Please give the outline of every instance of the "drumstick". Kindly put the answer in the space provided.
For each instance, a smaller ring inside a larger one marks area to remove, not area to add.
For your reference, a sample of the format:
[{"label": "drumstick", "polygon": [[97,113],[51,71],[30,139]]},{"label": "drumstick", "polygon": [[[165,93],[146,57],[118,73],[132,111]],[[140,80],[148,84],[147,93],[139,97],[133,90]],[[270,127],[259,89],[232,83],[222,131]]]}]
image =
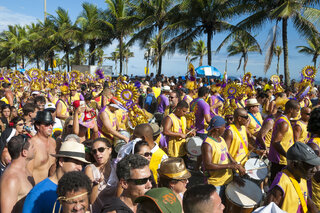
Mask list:
[{"label": "drumstick", "polygon": [[185,135],[187,135],[191,133],[197,129],[195,128],[191,130]]},{"label": "drumstick", "polygon": [[260,170],[260,169],[269,168],[266,166],[264,167],[262,167],[250,169],[246,170],[247,171]]},{"label": "drumstick", "polygon": [[239,161],[240,163],[248,156],[256,149],[253,149],[251,150]]}]

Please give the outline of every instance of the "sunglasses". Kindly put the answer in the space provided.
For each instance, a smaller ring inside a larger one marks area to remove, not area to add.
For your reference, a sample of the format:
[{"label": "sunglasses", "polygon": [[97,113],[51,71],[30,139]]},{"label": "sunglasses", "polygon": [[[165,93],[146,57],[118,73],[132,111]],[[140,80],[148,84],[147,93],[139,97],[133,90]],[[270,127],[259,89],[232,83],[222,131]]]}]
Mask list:
[{"label": "sunglasses", "polygon": [[150,157],[148,156],[152,157],[152,152],[145,152],[144,154],[140,154],[145,157]]},{"label": "sunglasses", "polygon": [[241,115],[239,116],[245,119],[248,119],[250,117],[247,115],[245,116]]},{"label": "sunglasses", "polygon": [[310,113],[303,113],[309,116],[312,114]]},{"label": "sunglasses", "polygon": [[173,99],[177,97],[175,97],[169,96],[171,97],[168,98]]},{"label": "sunglasses", "polygon": [[17,124],[17,126],[24,126],[26,124],[24,123],[21,123]]},{"label": "sunglasses", "polygon": [[74,126],[72,125],[68,125],[67,128],[72,128]]},{"label": "sunglasses", "polygon": [[25,146],[28,141],[29,138],[31,138],[27,135],[23,134],[20,136],[22,136],[24,141],[23,142],[22,146],[21,147],[21,151],[25,149]]},{"label": "sunglasses", "polygon": [[92,149],[92,153],[94,154],[97,154],[97,152],[102,153],[108,148],[106,147],[100,147],[96,149]]},{"label": "sunglasses", "polygon": [[151,176],[146,178],[140,179],[128,179],[127,181],[133,182],[135,185],[141,185],[146,184],[149,180],[151,183],[152,179],[152,174]]}]

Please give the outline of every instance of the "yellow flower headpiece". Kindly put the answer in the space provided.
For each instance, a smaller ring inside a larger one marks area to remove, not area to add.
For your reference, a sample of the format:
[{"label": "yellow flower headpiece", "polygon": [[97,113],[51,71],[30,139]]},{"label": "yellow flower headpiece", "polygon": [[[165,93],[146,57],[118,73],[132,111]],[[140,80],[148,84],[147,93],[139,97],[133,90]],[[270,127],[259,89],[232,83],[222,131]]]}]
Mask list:
[{"label": "yellow flower headpiece", "polygon": [[250,72],[247,72],[243,77],[243,83],[249,83],[250,80],[252,75]]},{"label": "yellow flower headpiece", "polygon": [[239,97],[243,92],[241,88],[241,86],[234,82],[231,83],[226,85],[227,86],[223,88],[222,92],[224,96],[225,99],[234,99]]},{"label": "yellow flower headpiece", "polygon": [[40,81],[33,80],[30,85],[31,91],[40,91],[41,90],[41,86],[39,82]]},{"label": "yellow flower headpiece", "polygon": [[68,91],[69,89],[67,85],[64,85],[60,87],[60,91],[63,95],[68,94]]},{"label": "yellow flower headpiece", "polygon": [[73,81],[78,81],[80,78],[80,72],[78,70],[74,70],[70,72],[70,79]]},{"label": "yellow flower headpiece", "polygon": [[36,68],[31,68],[33,69],[28,70],[28,74],[32,79],[36,79],[40,78],[41,74],[41,71],[40,70]]},{"label": "yellow flower headpiece", "polygon": [[73,91],[77,90],[77,85],[75,81],[72,81],[70,84],[70,90],[74,90]]},{"label": "yellow flower headpiece", "polygon": [[317,71],[315,67],[313,66],[307,65],[309,66],[305,66],[302,71],[302,76],[303,74],[304,79],[311,81],[313,81],[316,75]]},{"label": "yellow flower headpiece", "polygon": [[133,85],[135,84],[119,84],[118,87],[116,94],[117,99],[121,102],[121,104],[127,108],[129,112],[128,114],[129,118],[131,125],[130,123],[131,128],[135,128],[135,126],[144,123],[148,123],[148,117],[141,108],[139,108],[136,104],[136,102],[139,97],[138,89]]},{"label": "yellow flower headpiece", "polygon": [[275,93],[279,93],[284,92],[284,90],[280,84],[281,81],[279,77],[280,76],[274,75],[273,74],[270,78],[270,79],[272,82],[274,86]]}]

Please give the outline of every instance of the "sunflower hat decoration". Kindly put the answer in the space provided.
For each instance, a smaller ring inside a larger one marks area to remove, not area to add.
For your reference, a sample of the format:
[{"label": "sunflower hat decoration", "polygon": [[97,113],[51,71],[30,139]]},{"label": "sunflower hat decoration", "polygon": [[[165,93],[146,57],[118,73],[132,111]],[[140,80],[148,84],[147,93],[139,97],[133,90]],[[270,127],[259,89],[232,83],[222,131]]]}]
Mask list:
[{"label": "sunflower hat decoration", "polygon": [[284,92],[284,90],[281,85],[280,86],[281,81],[278,75],[272,75],[270,78],[270,79],[274,86],[275,93],[279,93]]},{"label": "sunflower hat decoration", "polygon": [[234,110],[237,108],[236,100],[242,93],[241,86],[234,82],[230,84],[228,84],[222,89],[222,93],[224,97],[225,101],[225,102],[223,110],[223,115],[225,116],[229,115],[233,115]]},{"label": "sunflower hat decoration", "polygon": [[242,81],[242,88],[241,88],[243,92],[244,93],[248,95],[249,96],[254,95],[252,94],[256,94],[256,91],[255,90],[251,79],[252,75],[250,72],[248,72],[243,76]]},{"label": "sunflower hat decoration", "polygon": [[197,89],[196,78],[196,72],[194,67],[192,63],[190,63],[188,67],[187,78],[185,88],[190,89],[188,90],[192,90]]},{"label": "sunflower hat decoration", "polygon": [[129,126],[134,129],[137,125],[144,123],[148,123],[148,117],[144,112],[142,109],[137,106],[136,102],[139,97],[138,89],[136,88],[134,84],[130,83],[131,84],[124,83],[120,83],[122,84],[118,84],[118,88],[116,92],[116,96],[117,98],[126,109],[128,109],[129,113],[128,113],[130,125]]},{"label": "sunflower hat decoration", "polygon": [[302,77],[301,81],[298,86],[298,92],[296,96],[297,99],[301,101],[309,92],[312,88],[312,84],[316,75],[317,71],[315,67],[314,66],[310,66],[308,65],[303,68],[301,72],[301,77]]}]

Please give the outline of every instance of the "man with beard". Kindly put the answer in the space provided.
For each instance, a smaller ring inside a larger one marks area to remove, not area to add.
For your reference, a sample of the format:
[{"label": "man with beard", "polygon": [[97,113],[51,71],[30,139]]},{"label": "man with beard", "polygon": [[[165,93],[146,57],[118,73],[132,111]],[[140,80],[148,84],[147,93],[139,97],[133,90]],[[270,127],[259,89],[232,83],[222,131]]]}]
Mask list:
[{"label": "man with beard", "polygon": [[316,172],[316,166],[320,166],[320,159],[311,148],[307,145],[300,142],[296,142],[288,149],[286,157],[288,162],[287,167],[277,174],[271,186],[266,198],[265,204],[269,204],[270,202],[274,202],[283,210],[287,212],[318,212],[317,208],[311,199],[308,195],[307,180],[313,177]]},{"label": "man with beard", "polygon": [[23,135],[19,135],[11,138],[8,144],[8,149],[12,159],[12,163],[10,165],[5,171],[1,179],[0,191],[1,195],[0,197],[1,201],[1,213],[12,212],[21,212],[23,206],[24,200],[26,196],[33,187],[34,183],[31,172],[27,169],[27,165],[30,160],[34,158],[35,153],[35,149],[34,144],[30,141],[28,137]]},{"label": "man with beard", "polygon": [[296,123],[293,128],[294,136],[295,141],[304,142],[306,143],[308,140],[309,139],[308,134],[307,128],[308,122],[310,118],[311,112],[311,108],[307,107],[303,107],[301,110],[301,117]]},{"label": "man with beard", "polygon": [[172,91],[171,93],[170,91],[169,98],[169,113],[175,112],[173,111],[175,110],[180,99],[178,91]]},{"label": "man with beard", "polygon": [[55,154],[56,150],[56,144],[55,140],[51,137],[53,129],[54,122],[51,115],[50,111],[39,111],[35,119],[35,126],[37,133],[34,137],[32,137],[30,141],[35,144],[36,150],[36,154],[34,159],[29,162],[28,167],[32,173],[36,184],[48,177],[50,167],[54,164],[55,160],[50,154]]}]

